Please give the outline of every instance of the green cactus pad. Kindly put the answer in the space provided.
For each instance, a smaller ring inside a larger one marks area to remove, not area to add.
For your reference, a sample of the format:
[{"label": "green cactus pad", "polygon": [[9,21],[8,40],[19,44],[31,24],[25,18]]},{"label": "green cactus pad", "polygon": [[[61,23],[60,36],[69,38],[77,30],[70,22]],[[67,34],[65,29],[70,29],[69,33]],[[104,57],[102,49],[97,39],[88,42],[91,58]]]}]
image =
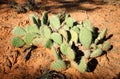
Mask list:
[{"label": "green cactus pad", "polygon": [[51,68],[52,70],[61,71],[66,69],[66,63],[64,61],[60,60],[57,60],[52,63],[51,64]]},{"label": "green cactus pad", "polygon": [[104,42],[102,48],[104,51],[108,51],[111,47],[110,43],[108,42]]},{"label": "green cactus pad", "polygon": [[70,47],[67,48],[67,53],[66,57],[70,60],[74,60],[75,58],[75,51]]},{"label": "green cactus pad", "polygon": [[33,33],[29,33],[25,35],[24,40],[27,45],[33,44],[32,43],[33,39],[37,37],[38,37],[38,35]]},{"label": "green cactus pad", "polygon": [[63,39],[64,37],[67,42],[68,40],[68,34],[66,30],[60,29],[59,32],[63,37]]},{"label": "green cactus pad", "polygon": [[54,49],[56,48],[52,46],[51,49],[53,53],[53,55],[55,59],[56,60],[62,59],[61,58],[58,54],[56,49]]},{"label": "green cactus pad", "polygon": [[73,27],[74,23],[75,22],[73,18],[69,17],[65,19],[66,25],[70,27]]},{"label": "green cactus pad", "polygon": [[99,48],[97,49],[91,53],[90,57],[92,57],[92,58],[100,56],[103,52],[102,49]]},{"label": "green cactus pad", "polygon": [[43,29],[43,31],[42,31],[45,38],[49,39],[51,35],[52,31],[48,26],[44,26]]},{"label": "green cactus pad", "polygon": [[84,27],[88,28],[89,30],[93,32],[94,30],[94,28],[91,24],[89,19],[86,19],[83,23]]},{"label": "green cactus pad", "polygon": [[20,37],[25,35],[26,33],[26,31],[22,28],[17,26],[17,28],[16,26],[13,30],[13,34],[16,36],[19,36]]},{"label": "green cactus pad", "polygon": [[41,45],[44,46],[46,45],[47,39],[46,39],[42,37],[41,36],[39,40]]},{"label": "green cactus pad", "polygon": [[98,36],[97,40],[98,39],[100,40],[104,38],[107,32],[107,29],[106,28],[102,30]]},{"label": "green cactus pad", "polygon": [[50,39],[46,41],[45,47],[47,48],[51,48],[52,44],[53,46],[53,41]]},{"label": "green cactus pad", "polygon": [[43,42],[39,37],[34,39],[33,38],[32,44],[36,46],[40,45],[41,42]]},{"label": "green cactus pad", "polygon": [[70,39],[71,45],[73,41],[76,45],[78,42],[78,35],[75,31],[71,29],[70,31],[71,37],[71,41]]},{"label": "green cactus pad", "polygon": [[98,40],[102,40],[105,36],[107,32],[107,28],[106,28],[102,30],[99,34],[96,40],[95,39],[95,44],[96,44],[100,41]]},{"label": "green cactus pad", "polygon": [[63,41],[62,39],[62,35],[58,33],[52,33],[51,35],[51,39],[58,44],[61,45]]},{"label": "green cactus pad", "polygon": [[60,50],[63,55],[67,55],[67,48],[71,46],[67,43],[63,43],[62,45],[61,43]]},{"label": "green cactus pad", "polygon": [[77,26],[79,29],[80,31],[83,27],[83,24],[78,24]]},{"label": "green cactus pad", "polygon": [[71,29],[74,31],[79,34],[80,30],[79,27],[75,26]]},{"label": "green cactus pad", "polygon": [[82,55],[80,62],[80,64],[78,66],[78,71],[82,73],[84,73],[87,69],[87,65],[86,58],[83,56]]},{"label": "green cactus pad", "polygon": [[58,16],[56,15],[52,15],[50,19],[50,24],[53,28],[58,29],[60,28],[60,20]]},{"label": "green cactus pad", "polygon": [[27,33],[38,33],[39,32],[38,28],[36,24],[34,24],[26,26],[26,29]]},{"label": "green cactus pad", "polygon": [[63,29],[68,30],[71,28],[67,25],[65,25],[64,24]]},{"label": "green cactus pad", "polygon": [[21,47],[25,44],[23,40],[21,38],[17,37],[13,37],[11,41],[12,45],[12,46],[17,47]]},{"label": "green cactus pad", "polygon": [[42,27],[44,26],[40,27],[39,32],[39,33],[43,38],[44,36],[44,27]]},{"label": "green cactus pad", "polygon": [[82,45],[89,49],[92,41],[92,35],[91,31],[86,28],[82,28],[79,35],[79,39]]},{"label": "green cactus pad", "polygon": [[47,25],[48,17],[48,13],[47,12],[43,12],[41,20],[42,27],[44,25]]}]

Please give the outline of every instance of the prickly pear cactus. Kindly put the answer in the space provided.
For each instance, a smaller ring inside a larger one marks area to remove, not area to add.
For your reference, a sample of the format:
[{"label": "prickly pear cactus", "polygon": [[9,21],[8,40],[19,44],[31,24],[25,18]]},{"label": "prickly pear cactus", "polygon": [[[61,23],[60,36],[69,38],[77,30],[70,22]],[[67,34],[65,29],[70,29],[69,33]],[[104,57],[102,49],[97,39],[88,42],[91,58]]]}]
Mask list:
[{"label": "prickly pear cactus", "polygon": [[87,65],[86,58],[83,56],[82,55],[80,62],[80,64],[78,66],[78,71],[82,73],[84,73],[87,69]]},{"label": "prickly pear cactus", "polygon": [[95,45],[96,44],[105,37],[106,33],[107,33],[107,29],[106,28],[102,30],[99,34],[95,41]]},{"label": "prickly pear cactus", "polygon": [[94,28],[91,24],[89,19],[87,19],[83,22],[83,26],[87,28],[92,32],[94,31]]},{"label": "prickly pear cactus", "polygon": [[58,60],[54,61],[51,65],[51,69],[58,71],[61,71],[66,69],[66,65],[64,61],[60,60]]},{"label": "prickly pear cactus", "polygon": [[51,35],[51,39],[58,44],[61,45],[63,41],[62,36],[61,34],[57,33],[52,33]]},{"label": "prickly pear cactus", "polygon": [[47,48],[51,48],[53,44],[53,41],[50,39],[46,41],[45,47]]},{"label": "prickly pear cactus", "polygon": [[91,53],[90,57],[96,57],[100,56],[103,52],[102,49],[99,48],[97,49]]},{"label": "prickly pear cactus", "polygon": [[11,43],[12,41],[12,46],[17,47],[22,47],[25,43],[21,38],[17,37],[13,37]]},{"label": "prickly pear cactus", "polygon": [[79,27],[75,26],[71,29],[74,31],[79,34],[80,30]]},{"label": "prickly pear cactus", "polygon": [[28,45],[32,44],[32,40],[37,37],[37,34],[31,33],[29,33],[25,35],[24,40],[27,45]]},{"label": "prickly pear cactus", "polygon": [[76,45],[78,42],[78,35],[76,31],[75,33],[75,31],[71,29],[70,31],[71,37],[70,43],[72,44],[74,42]]},{"label": "prickly pear cactus", "polygon": [[33,25],[28,25],[26,28],[26,32],[29,33],[38,33],[39,32],[38,28],[36,24],[31,24]]},{"label": "prickly pear cactus", "polygon": [[70,60],[74,60],[75,58],[75,56],[76,52],[70,47],[67,48],[67,53],[66,57]]},{"label": "prickly pear cactus", "polygon": [[[41,15],[43,16],[39,19],[39,17],[35,14],[31,14],[29,17],[32,24],[26,26],[26,28],[16,27],[13,30],[13,34],[14,36],[11,41],[12,46],[17,47],[26,47],[23,45],[30,46],[39,46],[40,45],[45,47],[51,49],[52,53],[53,56],[55,61],[52,62],[50,66],[52,70],[61,71],[65,70],[70,67],[74,67],[76,69],[81,73],[83,73],[87,70],[88,66],[87,65],[90,60],[97,57],[102,55],[103,53],[103,51],[108,51],[111,47],[110,43],[103,39],[106,37],[107,30],[106,28],[101,31],[102,32],[97,32],[95,31],[95,27],[91,24],[89,19],[86,19],[86,20],[82,22],[78,22],[73,19],[70,15],[64,12],[62,12],[56,15],[55,14],[48,18],[48,14],[49,13],[45,12]],[[70,63],[65,63],[65,62],[69,62]],[[99,34],[96,34],[97,33]]]},{"label": "prickly pear cactus", "polygon": [[53,28],[58,29],[60,28],[60,20],[58,16],[56,15],[52,15],[50,19],[50,24]]},{"label": "prickly pear cactus", "polygon": [[36,46],[40,46],[38,45],[43,41],[39,38],[41,37],[36,37],[38,38],[33,39],[32,44]]},{"label": "prickly pear cactus", "polygon": [[92,41],[92,35],[91,31],[84,27],[83,27],[80,32],[79,36],[79,40],[83,46],[84,46],[89,49]]},{"label": "prickly pear cactus", "polygon": [[106,27],[105,30],[104,28],[98,36],[98,39],[103,39],[105,36],[107,32],[107,31]]},{"label": "prickly pear cactus", "polygon": [[62,45],[61,43],[60,50],[63,55],[67,55],[67,48],[71,46],[67,43],[63,43]]},{"label": "prickly pear cactus", "polygon": [[45,38],[49,39],[51,36],[52,30],[49,28],[51,27],[45,26],[43,27],[43,31],[42,31]]},{"label": "prickly pear cactus", "polygon": [[102,49],[105,51],[108,51],[111,47],[110,43],[108,42],[104,42],[103,45]]},{"label": "prickly pear cactus", "polygon": [[69,17],[68,16],[65,20],[67,26],[72,27],[73,27],[74,23],[75,22],[73,18]]},{"label": "prickly pear cactus", "polygon": [[62,29],[60,29],[59,32],[63,37],[65,40],[65,41],[69,41],[68,36],[69,38],[68,33],[66,30]]},{"label": "prickly pear cactus", "polygon": [[26,33],[26,31],[22,28],[17,26],[17,28],[16,26],[13,30],[13,34],[16,36],[19,36],[20,37],[25,35]]},{"label": "prickly pear cactus", "polygon": [[58,53],[55,47],[53,46],[52,45],[51,49],[53,53],[53,55],[55,59],[56,60],[62,59],[61,58]]}]

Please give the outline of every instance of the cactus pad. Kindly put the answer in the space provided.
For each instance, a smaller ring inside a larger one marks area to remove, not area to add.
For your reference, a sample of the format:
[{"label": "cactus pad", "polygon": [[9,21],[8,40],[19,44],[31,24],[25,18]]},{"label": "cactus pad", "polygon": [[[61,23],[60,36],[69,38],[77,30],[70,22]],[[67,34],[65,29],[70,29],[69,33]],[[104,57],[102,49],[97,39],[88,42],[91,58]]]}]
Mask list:
[{"label": "cactus pad", "polygon": [[72,27],[73,27],[74,23],[75,22],[73,18],[69,17],[68,16],[65,20],[67,26]]},{"label": "cactus pad", "polygon": [[76,54],[74,50],[70,47],[67,48],[67,53],[66,57],[70,60],[74,60],[75,58],[75,54]]},{"label": "cactus pad", "polygon": [[64,24],[63,29],[68,30],[71,28],[67,25],[65,25]]},{"label": "cactus pad", "polygon": [[57,49],[56,51],[55,47],[52,46],[51,49],[53,53],[53,55],[56,60],[61,59],[61,58],[57,52]]},{"label": "cactus pad", "polygon": [[50,39],[49,38],[46,42],[45,47],[47,48],[51,48],[52,44],[53,46],[53,41]]},{"label": "cactus pad", "polygon": [[97,40],[98,39],[100,40],[104,38],[107,32],[107,29],[106,28],[102,30],[98,36]]},{"label": "cactus pad", "polygon": [[25,35],[26,33],[26,31],[20,27],[16,26],[18,27],[16,27],[13,29],[13,33],[15,36],[19,36],[20,37]]},{"label": "cactus pad", "polygon": [[89,30],[93,32],[94,30],[94,28],[91,24],[89,19],[86,19],[83,23],[84,27],[88,28]]},{"label": "cactus pad", "polygon": [[44,26],[43,29],[43,31],[42,31],[45,38],[49,39],[52,32],[52,31],[48,26]]},{"label": "cactus pad", "polygon": [[60,43],[61,45],[63,40],[62,39],[62,35],[58,33],[52,33],[51,35],[51,39],[55,42],[60,45]]},{"label": "cactus pad", "polygon": [[26,29],[27,33],[38,33],[39,32],[38,28],[36,24],[32,24],[30,27],[30,25],[26,26]]},{"label": "cactus pad", "polygon": [[84,73],[87,69],[87,65],[86,58],[83,56],[82,55],[80,62],[80,64],[78,66],[78,71],[82,73]]},{"label": "cactus pad", "polygon": [[79,27],[75,26],[71,29],[74,31],[79,34],[80,30]]},{"label": "cactus pad", "polygon": [[29,33],[25,35],[24,40],[27,45],[33,44],[32,43],[33,39],[37,37],[38,35],[33,33]]},{"label": "cactus pad", "polygon": [[50,24],[53,28],[58,29],[60,28],[60,20],[58,16],[56,15],[52,15],[54,16],[51,16],[50,20]]},{"label": "cactus pad", "polygon": [[108,51],[111,47],[110,43],[108,42],[104,42],[103,45],[102,49],[106,51]]},{"label": "cactus pad", "polygon": [[89,49],[92,41],[92,35],[91,31],[86,28],[82,28],[79,35],[79,39],[83,46],[84,46]]},{"label": "cactus pad", "polygon": [[103,52],[102,49],[99,48],[97,49],[91,53],[90,57],[94,57],[92,58],[100,56]]},{"label": "cactus pad", "polygon": [[62,45],[61,43],[60,50],[63,55],[67,55],[67,48],[71,46],[70,45],[66,43],[63,43]]},{"label": "cactus pad", "polygon": [[23,40],[21,38],[17,37],[13,37],[11,41],[12,42],[12,46],[17,47],[21,47],[25,44]]},{"label": "cactus pad", "polygon": [[66,30],[60,29],[59,32],[63,37],[63,39],[64,37],[67,42],[68,40],[68,34]]},{"label": "cactus pad", "polygon": [[[74,30],[70,30],[71,38],[70,42],[73,42],[76,44],[78,43],[78,35]],[[72,44],[73,43],[71,43],[71,44]]]},{"label": "cactus pad", "polygon": [[60,60],[57,60],[52,63],[51,64],[51,69],[58,71],[61,71],[66,69],[66,65],[64,61]]},{"label": "cactus pad", "polygon": [[39,37],[34,39],[33,38],[32,44],[37,46],[42,42],[43,42]]}]

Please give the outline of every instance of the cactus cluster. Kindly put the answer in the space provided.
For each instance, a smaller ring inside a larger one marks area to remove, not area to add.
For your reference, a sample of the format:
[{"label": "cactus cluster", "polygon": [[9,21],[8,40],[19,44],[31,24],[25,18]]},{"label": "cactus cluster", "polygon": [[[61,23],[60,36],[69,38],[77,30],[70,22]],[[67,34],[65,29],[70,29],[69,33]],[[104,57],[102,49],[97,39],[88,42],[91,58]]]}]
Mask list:
[{"label": "cactus cluster", "polygon": [[[32,23],[31,25],[27,25],[25,29],[24,29],[20,27],[15,27],[13,30],[14,37],[13,37],[12,41],[12,45],[16,47],[21,47],[24,45],[35,45],[35,46],[39,45],[39,44],[51,49],[53,53],[55,60],[52,64],[51,62],[51,69],[58,71],[64,70],[71,66],[72,66],[82,73],[86,71],[88,67],[87,66],[88,62],[93,58],[95,58],[99,56],[105,51],[109,50],[111,46],[108,42],[104,40],[105,36],[106,36],[107,30],[106,28],[104,29],[96,35],[95,27],[92,26],[88,18],[84,22],[80,23],[79,23],[73,19],[70,15],[65,12],[62,12],[58,14],[51,15],[49,19],[47,11],[42,14],[42,18],[41,16],[40,20],[38,16],[34,14],[30,15],[30,20]],[[75,47],[79,48],[79,50],[83,52],[81,52],[76,51]],[[78,57],[77,54],[84,52],[82,53],[84,54]],[[79,58],[79,61],[76,61],[77,58]],[[68,62],[70,63],[65,63]]]}]

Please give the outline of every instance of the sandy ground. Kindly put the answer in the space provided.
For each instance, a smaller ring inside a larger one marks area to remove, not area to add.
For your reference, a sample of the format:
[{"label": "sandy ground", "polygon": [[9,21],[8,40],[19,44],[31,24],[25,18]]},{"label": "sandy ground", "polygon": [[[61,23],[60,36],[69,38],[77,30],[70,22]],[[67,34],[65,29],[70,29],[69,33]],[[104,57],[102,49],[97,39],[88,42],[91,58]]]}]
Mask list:
[{"label": "sandy ground", "polygon": [[67,10],[71,15],[74,18],[78,21],[83,21],[86,17],[85,10],[91,22],[94,26],[99,28],[101,30],[106,27],[108,29],[108,33],[107,35],[109,38],[109,40],[113,46],[113,48],[105,54],[100,57],[97,58],[96,62],[98,62],[98,63],[94,71],[92,72],[86,72],[82,74],[73,68],[70,68],[65,71],[60,72],[65,75],[67,79],[120,79],[120,8],[119,4],[113,4],[115,5],[107,4],[99,4],[84,2],[86,3],[61,3],[55,2],[51,3],[49,0],[48,4],[46,4],[44,8],[42,5],[41,9],[36,12],[33,12],[31,11],[27,13],[22,14],[18,14],[12,9],[7,8],[6,5],[4,5],[0,4],[0,79],[36,79],[37,77],[41,77],[42,74],[43,76],[43,72],[50,68],[50,64],[53,60],[52,54],[50,49],[47,49],[43,47],[40,47],[32,51],[30,58],[26,61],[24,58],[25,53],[22,48],[15,48],[11,46],[12,30],[15,26],[19,26],[23,27],[27,24],[29,23],[28,15],[32,13],[38,13],[41,17],[41,12],[45,11],[46,10],[50,12],[51,13],[55,13],[59,12],[63,10]]}]

